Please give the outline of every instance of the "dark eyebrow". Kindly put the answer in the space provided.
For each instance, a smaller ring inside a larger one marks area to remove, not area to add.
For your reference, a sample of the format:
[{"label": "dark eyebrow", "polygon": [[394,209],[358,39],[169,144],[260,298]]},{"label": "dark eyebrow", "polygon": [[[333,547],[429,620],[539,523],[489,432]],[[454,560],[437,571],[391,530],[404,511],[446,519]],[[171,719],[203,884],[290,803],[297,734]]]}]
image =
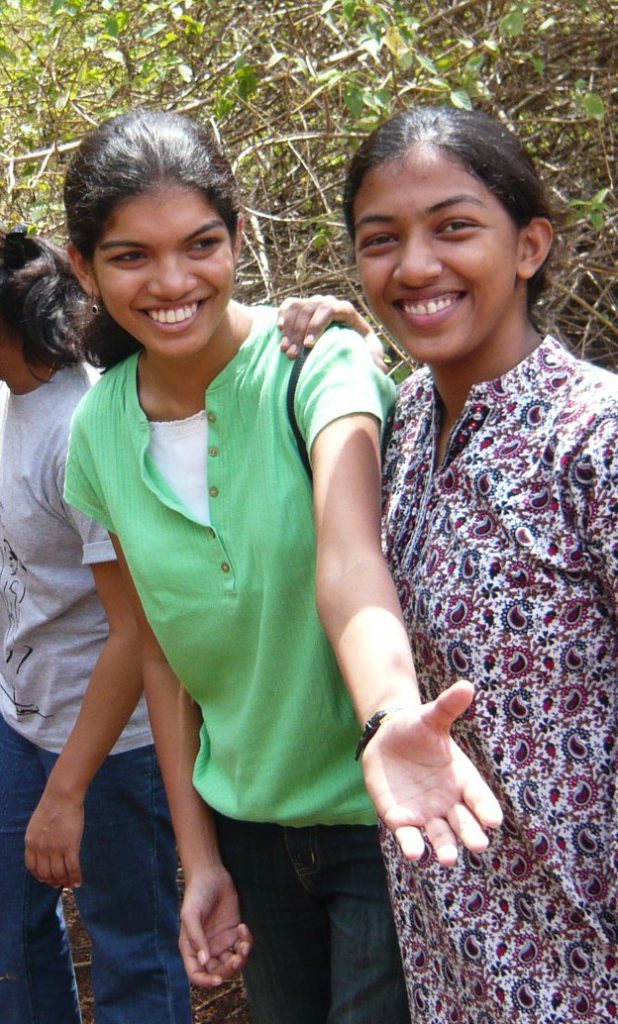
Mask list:
[{"label": "dark eyebrow", "polygon": [[[183,242],[190,242],[195,238],[212,230],[224,226],[223,220],[219,218],[207,222],[202,225],[183,239]],[[117,247],[135,247],[139,248],[143,247],[144,243],[139,241],[119,239],[113,239],[99,245],[99,250],[105,250]]]},{"label": "dark eyebrow", "polygon": [[485,205],[478,197],[464,193],[446,199],[429,207],[426,212],[431,213],[437,212],[445,208],[462,203],[467,203],[482,207]]},{"label": "dark eyebrow", "polygon": [[[463,193],[443,200],[427,208],[425,212],[431,214],[460,203],[466,203],[473,204],[480,207],[484,206],[483,202],[475,196]],[[370,214],[359,219],[354,226],[355,230],[364,225],[374,223],[392,223],[397,219],[390,215]]]}]

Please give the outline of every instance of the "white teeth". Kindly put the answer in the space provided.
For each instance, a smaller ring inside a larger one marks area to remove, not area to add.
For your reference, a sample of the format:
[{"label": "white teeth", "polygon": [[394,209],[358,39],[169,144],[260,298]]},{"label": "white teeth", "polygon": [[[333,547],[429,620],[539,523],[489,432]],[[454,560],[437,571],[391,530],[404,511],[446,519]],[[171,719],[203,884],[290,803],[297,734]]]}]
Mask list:
[{"label": "white teeth", "polygon": [[408,302],[403,304],[404,311],[417,316],[433,314],[451,306],[456,299],[452,296],[434,299],[423,302],[412,303]]},{"label": "white teeth", "polygon": [[169,324],[180,323],[190,318],[197,310],[197,302],[175,309],[156,309],[146,310],[148,316],[156,322]]}]

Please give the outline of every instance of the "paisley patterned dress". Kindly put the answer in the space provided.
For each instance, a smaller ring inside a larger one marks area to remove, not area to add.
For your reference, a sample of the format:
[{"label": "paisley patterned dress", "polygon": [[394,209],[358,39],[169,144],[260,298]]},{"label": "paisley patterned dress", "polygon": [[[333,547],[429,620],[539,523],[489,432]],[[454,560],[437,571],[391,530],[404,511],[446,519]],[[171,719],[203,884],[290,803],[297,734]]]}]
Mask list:
[{"label": "paisley patterned dress", "polygon": [[430,699],[458,677],[469,677],[477,687],[474,705],[455,728],[456,738],[494,789],[506,819],[483,856],[462,851],[454,869],[441,868],[427,846],[420,865],[405,864],[392,837],[384,832],[383,845],[407,978],[412,1020],[432,1024],[597,1024],[618,1019],[618,815],[616,792],[616,750],[618,681],[618,378],[576,359],[550,337],[532,355],[500,379],[475,385],[450,438],[443,464],[434,469],[439,407],[429,371],[416,372],[401,388],[385,468],[384,522],[385,547],[408,625],[424,700]]}]

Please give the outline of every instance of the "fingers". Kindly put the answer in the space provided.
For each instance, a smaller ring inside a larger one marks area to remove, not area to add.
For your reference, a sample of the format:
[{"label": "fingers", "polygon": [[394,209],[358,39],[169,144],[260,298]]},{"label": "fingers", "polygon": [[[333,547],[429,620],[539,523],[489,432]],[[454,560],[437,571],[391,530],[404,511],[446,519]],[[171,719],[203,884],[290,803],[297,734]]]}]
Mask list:
[{"label": "fingers", "polygon": [[318,295],[305,299],[290,298],[284,301],[279,308],[278,326],[282,333],[281,349],[291,358],[296,357],[302,346],[311,347],[327,327],[336,322],[352,328],[364,335],[369,332],[369,327],[350,302],[329,295],[325,296]]},{"label": "fingers", "polygon": [[41,845],[36,840],[31,838],[27,830],[25,858],[27,868],[34,876],[37,881],[57,889],[78,889],[82,884],[82,871],[80,863],[79,847],[76,849],[66,846],[53,847],[46,843]]},{"label": "fingers", "polygon": [[[182,923],[180,932],[179,947],[187,975],[192,984],[205,988],[216,988],[231,978],[244,968],[252,947],[252,937],[246,925],[240,923],[235,929],[227,930],[229,945],[215,953],[208,942],[204,934],[197,947],[188,935],[186,924]],[[221,934],[213,939],[213,947],[220,945]]]},{"label": "fingers", "polygon": [[432,818],[425,824],[425,831],[429,842],[435,852],[438,862],[445,867],[453,866],[456,862],[458,854],[458,843],[473,852],[480,853],[485,851],[489,844],[489,839],[475,815],[469,808],[462,804],[456,804],[448,814],[448,820],[443,818]]},{"label": "fingers", "polygon": [[79,889],[82,884],[82,874],[79,864],[71,865],[61,857],[40,857],[26,857],[26,865],[37,881],[56,889]]},{"label": "fingers", "polygon": [[237,937],[231,945],[220,953],[218,957],[212,956],[204,965],[207,972],[214,973],[228,979],[243,969],[246,963],[252,948],[252,938],[247,926],[240,923],[237,927]]},{"label": "fingers", "polygon": [[442,818],[434,818],[427,822],[425,828],[428,840],[435,852],[438,862],[445,867],[451,867],[456,863],[457,857],[457,841],[456,836],[449,824],[449,822]]},{"label": "fingers", "polygon": [[191,984],[201,987],[208,988],[217,987],[223,983],[223,976],[215,968],[217,961],[211,964],[211,970],[206,965],[211,959],[208,955],[207,945],[201,944],[196,948],[187,934],[185,925],[181,923],[179,942],[179,948],[187,976]]},{"label": "fingers", "polygon": [[78,854],[70,853],[64,856],[67,881],[63,883],[66,888],[80,888],[82,885],[82,878],[81,867]]},{"label": "fingers", "polygon": [[421,830],[413,826],[402,826],[394,830],[394,834],[405,858],[411,861],[418,861],[421,857],[423,853],[425,844]]},{"label": "fingers", "polygon": [[372,329],[365,336],[365,343],[368,351],[376,365],[385,373],[389,370],[385,358],[385,352],[383,344],[376,333]]},{"label": "fingers", "polygon": [[464,800],[472,815],[484,828],[494,829],[499,827],[503,820],[503,813],[498,801],[487,784],[478,776],[473,776],[464,789]]}]

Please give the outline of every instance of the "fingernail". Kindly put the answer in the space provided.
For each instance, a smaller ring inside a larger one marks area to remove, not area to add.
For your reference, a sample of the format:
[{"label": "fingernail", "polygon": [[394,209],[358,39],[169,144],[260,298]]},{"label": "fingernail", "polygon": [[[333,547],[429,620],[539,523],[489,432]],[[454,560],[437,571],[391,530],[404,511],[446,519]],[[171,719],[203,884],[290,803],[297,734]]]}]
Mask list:
[{"label": "fingernail", "polygon": [[295,356],[298,354],[299,350],[298,345],[294,344],[291,344],[288,349],[288,354],[291,356]]},{"label": "fingernail", "polygon": [[201,966],[205,966],[207,961],[206,955],[204,951],[205,950],[199,950],[197,954],[197,959]]}]

